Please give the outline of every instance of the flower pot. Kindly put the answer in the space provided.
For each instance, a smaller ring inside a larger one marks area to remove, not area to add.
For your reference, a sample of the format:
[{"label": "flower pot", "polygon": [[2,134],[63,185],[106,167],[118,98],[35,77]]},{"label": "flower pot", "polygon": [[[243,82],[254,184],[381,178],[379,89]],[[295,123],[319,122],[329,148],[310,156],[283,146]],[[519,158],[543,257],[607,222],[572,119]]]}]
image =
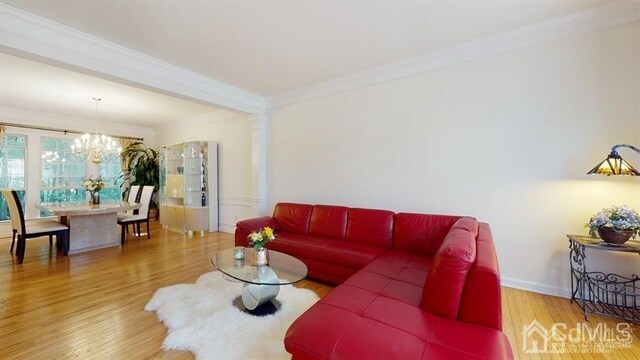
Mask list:
[{"label": "flower pot", "polygon": [[100,197],[99,192],[90,192],[90,195],[89,204],[97,205],[100,204]]},{"label": "flower pot", "polygon": [[159,214],[159,210],[156,208],[150,208],[149,213],[149,218],[153,220],[157,219]]},{"label": "flower pot", "polygon": [[263,247],[258,249],[254,248],[253,250],[252,259],[252,265],[259,266],[264,266],[268,265],[269,261],[269,258],[267,249]]},{"label": "flower pot", "polygon": [[605,227],[598,227],[598,233],[601,239],[607,243],[614,244],[622,244],[629,240],[634,233],[634,230],[615,230],[611,228]]}]

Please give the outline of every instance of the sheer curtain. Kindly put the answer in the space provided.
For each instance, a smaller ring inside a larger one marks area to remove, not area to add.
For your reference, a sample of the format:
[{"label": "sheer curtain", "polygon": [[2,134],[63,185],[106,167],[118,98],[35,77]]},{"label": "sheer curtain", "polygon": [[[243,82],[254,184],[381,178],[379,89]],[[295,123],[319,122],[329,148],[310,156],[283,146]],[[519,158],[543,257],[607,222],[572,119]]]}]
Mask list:
[{"label": "sheer curtain", "polygon": [[[130,181],[128,177],[125,177],[122,185],[122,189],[126,190],[122,193],[123,199],[127,199],[130,187]],[[134,142],[134,140],[127,138],[120,138],[119,141],[120,145],[123,150],[128,146]],[[130,160],[128,157],[124,160],[121,156],[120,160],[121,168],[123,172],[127,171],[130,165]]]}]

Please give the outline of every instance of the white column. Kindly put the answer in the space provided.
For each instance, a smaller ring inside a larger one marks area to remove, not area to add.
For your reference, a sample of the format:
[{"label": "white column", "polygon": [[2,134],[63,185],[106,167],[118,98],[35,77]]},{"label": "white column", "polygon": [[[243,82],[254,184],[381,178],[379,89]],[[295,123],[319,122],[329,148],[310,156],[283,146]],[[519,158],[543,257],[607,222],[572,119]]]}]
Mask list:
[{"label": "white column", "polygon": [[252,169],[251,173],[252,179],[252,208],[251,210],[252,216],[261,216],[266,214],[266,135],[267,117],[265,113],[260,113],[251,118],[252,122]]}]

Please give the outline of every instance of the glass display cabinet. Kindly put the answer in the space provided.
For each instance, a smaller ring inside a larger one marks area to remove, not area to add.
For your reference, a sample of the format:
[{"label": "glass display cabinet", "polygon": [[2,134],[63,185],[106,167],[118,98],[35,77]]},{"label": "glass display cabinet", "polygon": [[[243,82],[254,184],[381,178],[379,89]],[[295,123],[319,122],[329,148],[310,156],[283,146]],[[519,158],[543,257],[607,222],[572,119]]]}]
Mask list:
[{"label": "glass display cabinet", "polygon": [[198,141],[193,141],[164,147],[160,157],[160,221],[164,228],[184,233],[212,231],[218,231],[218,201],[217,168],[217,144]]}]

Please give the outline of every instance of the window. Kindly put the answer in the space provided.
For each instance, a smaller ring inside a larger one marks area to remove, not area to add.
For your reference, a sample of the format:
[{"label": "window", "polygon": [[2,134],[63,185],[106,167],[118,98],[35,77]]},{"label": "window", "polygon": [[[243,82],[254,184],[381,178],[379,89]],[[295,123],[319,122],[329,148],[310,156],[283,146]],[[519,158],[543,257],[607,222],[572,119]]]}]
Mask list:
[{"label": "window", "polygon": [[[41,137],[41,164],[42,168],[41,177],[40,203],[65,202],[81,202],[86,200],[85,191],[81,184],[86,174],[86,160],[81,156],[71,154],[71,149],[72,141],[68,139],[62,139],[46,137]],[[43,213],[42,216],[47,216],[51,214]]]},{"label": "window", "polygon": [[[22,135],[6,134],[0,140],[0,188],[13,188],[17,193],[24,212],[25,194],[26,150],[26,136]],[[10,219],[6,202],[3,196],[0,195],[0,221],[4,221]]]},{"label": "window", "polygon": [[120,188],[118,182],[121,171],[120,154],[114,154],[104,158],[100,164],[100,174],[105,182],[106,184],[106,188],[100,191],[100,196],[101,200],[118,201],[122,200]]}]

